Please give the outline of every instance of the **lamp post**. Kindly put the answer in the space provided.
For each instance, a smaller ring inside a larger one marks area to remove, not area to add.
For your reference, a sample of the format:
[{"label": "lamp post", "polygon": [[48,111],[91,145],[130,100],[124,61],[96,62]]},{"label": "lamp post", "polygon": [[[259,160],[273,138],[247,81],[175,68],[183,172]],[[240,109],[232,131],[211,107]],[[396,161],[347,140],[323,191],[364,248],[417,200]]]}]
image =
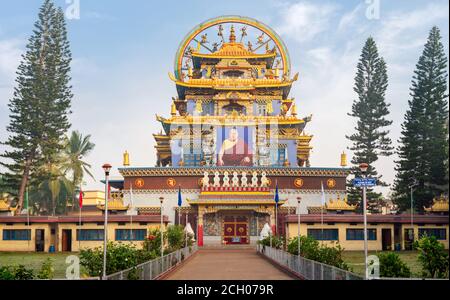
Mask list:
[{"label": "lamp post", "polygon": [[301,246],[301,242],[300,225],[301,222],[300,217],[300,209],[301,197],[297,197],[298,206],[297,206],[298,228],[298,256],[300,257]]},{"label": "lamp post", "polygon": [[414,226],[413,228],[414,220],[414,202],[413,195],[414,187],[418,185],[416,181],[414,180],[412,184],[410,186],[410,193],[411,211],[411,230],[413,239],[414,241]]},{"label": "lamp post", "polygon": [[161,244],[161,259],[164,255],[164,247],[163,230],[163,204],[164,198],[162,197],[160,197],[160,212],[161,218],[160,222],[161,222],[160,226]]},{"label": "lamp post", "polygon": [[106,274],[107,252],[107,235],[108,215],[108,211],[109,189],[109,174],[112,166],[111,165],[106,163],[102,167],[105,173],[105,200],[104,227],[104,244],[103,249],[104,247],[103,260],[103,279],[106,280]]},{"label": "lamp post", "polygon": [[[363,209],[364,229],[364,245],[365,265],[365,278],[368,279],[368,244],[367,239],[368,241],[367,234],[367,206],[366,191],[366,187],[364,184],[363,189]],[[368,176],[367,175],[368,164],[366,163],[361,163],[359,166],[360,170],[364,179]]]}]

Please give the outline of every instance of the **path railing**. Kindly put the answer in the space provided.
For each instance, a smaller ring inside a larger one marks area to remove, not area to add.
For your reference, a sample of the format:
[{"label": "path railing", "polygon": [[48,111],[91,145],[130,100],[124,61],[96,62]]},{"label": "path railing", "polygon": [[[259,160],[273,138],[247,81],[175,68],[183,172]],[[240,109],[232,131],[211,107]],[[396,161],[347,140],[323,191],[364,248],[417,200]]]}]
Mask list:
[{"label": "path railing", "polygon": [[190,256],[197,251],[197,245],[193,245],[193,246],[180,249],[166,255],[147,262],[143,263],[131,268],[124,270],[118,272],[107,276],[107,280],[153,280],[162,274],[174,268],[179,264]]},{"label": "path railing", "polygon": [[307,280],[363,280],[364,277],[342,269],[315,261],[294,255],[284,251],[266,246],[257,245],[257,251],[282,266],[287,268],[301,277]]}]

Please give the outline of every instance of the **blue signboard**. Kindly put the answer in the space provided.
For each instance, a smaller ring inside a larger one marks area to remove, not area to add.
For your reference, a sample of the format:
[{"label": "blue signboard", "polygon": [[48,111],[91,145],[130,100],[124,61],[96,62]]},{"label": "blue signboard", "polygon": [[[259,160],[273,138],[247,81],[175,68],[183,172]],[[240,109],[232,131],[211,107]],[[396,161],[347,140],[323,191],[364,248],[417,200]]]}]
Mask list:
[{"label": "blue signboard", "polygon": [[372,187],[377,185],[376,182],[376,178],[357,178],[353,179],[353,185],[356,187]]}]

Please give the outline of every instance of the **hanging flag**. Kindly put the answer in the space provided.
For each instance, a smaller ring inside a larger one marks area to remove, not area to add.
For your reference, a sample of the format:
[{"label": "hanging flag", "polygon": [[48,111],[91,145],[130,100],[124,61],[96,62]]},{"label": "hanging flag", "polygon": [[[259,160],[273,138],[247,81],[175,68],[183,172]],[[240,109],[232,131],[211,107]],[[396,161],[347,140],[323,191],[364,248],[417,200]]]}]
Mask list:
[{"label": "hanging flag", "polygon": [[181,186],[179,186],[178,195],[178,206],[181,207],[182,205],[182,199],[181,190]]},{"label": "hanging flag", "polygon": [[279,199],[278,184],[278,182],[276,182],[276,189],[274,199],[274,200],[278,205]]},{"label": "hanging flag", "polygon": [[322,208],[325,204],[325,200],[326,202],[325,198],[325,194],[322,180],[321,182],[321,200]]},{"label": "hanging flag", "polygon": [[79,208],[81,209],[83,205],[83,193],[81,188],[80,186],[79,199]]},{"label": "hanging flag", "polygon": [[130,206],[133,207],[133,194],[132,187],[132,183],[130,183]]},{"label": "hanging flag", "polygon": [[109,202],[111,191],[111,187],[109,183],[108,182],[107,193],[108,193],[107,195],[107,199]]}]

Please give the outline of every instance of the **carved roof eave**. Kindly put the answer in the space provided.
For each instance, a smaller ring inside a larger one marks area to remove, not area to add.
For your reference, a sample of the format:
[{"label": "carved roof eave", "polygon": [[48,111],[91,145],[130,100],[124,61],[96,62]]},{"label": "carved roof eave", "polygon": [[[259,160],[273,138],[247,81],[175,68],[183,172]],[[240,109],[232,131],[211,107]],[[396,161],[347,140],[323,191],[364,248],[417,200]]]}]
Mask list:
[{"label": "carved roof eave", "polygon": [[[324,168],[302,167],[254,167],[251,169],[260,172],[266,172],[267,176],[309,176],[313,177],[320,176],[347,177],[350,173],[350,168]],[[125,177],[146,176],[204,176],[205,167],[129,167],[127,168],[120,168],[118,169],[121,175]],[[231,174],[236,171],[238,173],[249,169],[245,167],[222,167],[212,166],[207,168],[207,169],[212,175],[214,171],[224,172],[226,171]]]},{"label": "carved roof eave", "polygon": [[[224,205],[222,204],[234,205],[232,204],[241,205],[274,205],[276,204],[274,200],[272,199],[262,200],[264,199],[197,199],[193,200],[187,199],[186,201],[191,205],[210,205],[217,204]],[[286,200],[280,200],[277,205],[282,205],[288,201]]]},{"label": "carved roof eave", "polygon": [[[163,118],[159,117],[162,123],[167,126],[173,124],[185,125],[198,124],[222,124],[232,126],[236,126],[236,124],[242,125],[249,124],[249,125],[260,124],[266,122],[270,123],[270,122],[275,120],[279,125],[297,125],[304,124],[306,120],[296,118],[292,116],[284,117],[279,116],[271,117],[243,116],[245,117],[219,116],[191,116],[187,117],[179,117],[168,119]],[[238,123],[233,123],[225,122],[225,120],[232,120]],[[301,135],[298,139],[303,139]],[[309,140],[312,140],[312,135],[311,137]]]}]

